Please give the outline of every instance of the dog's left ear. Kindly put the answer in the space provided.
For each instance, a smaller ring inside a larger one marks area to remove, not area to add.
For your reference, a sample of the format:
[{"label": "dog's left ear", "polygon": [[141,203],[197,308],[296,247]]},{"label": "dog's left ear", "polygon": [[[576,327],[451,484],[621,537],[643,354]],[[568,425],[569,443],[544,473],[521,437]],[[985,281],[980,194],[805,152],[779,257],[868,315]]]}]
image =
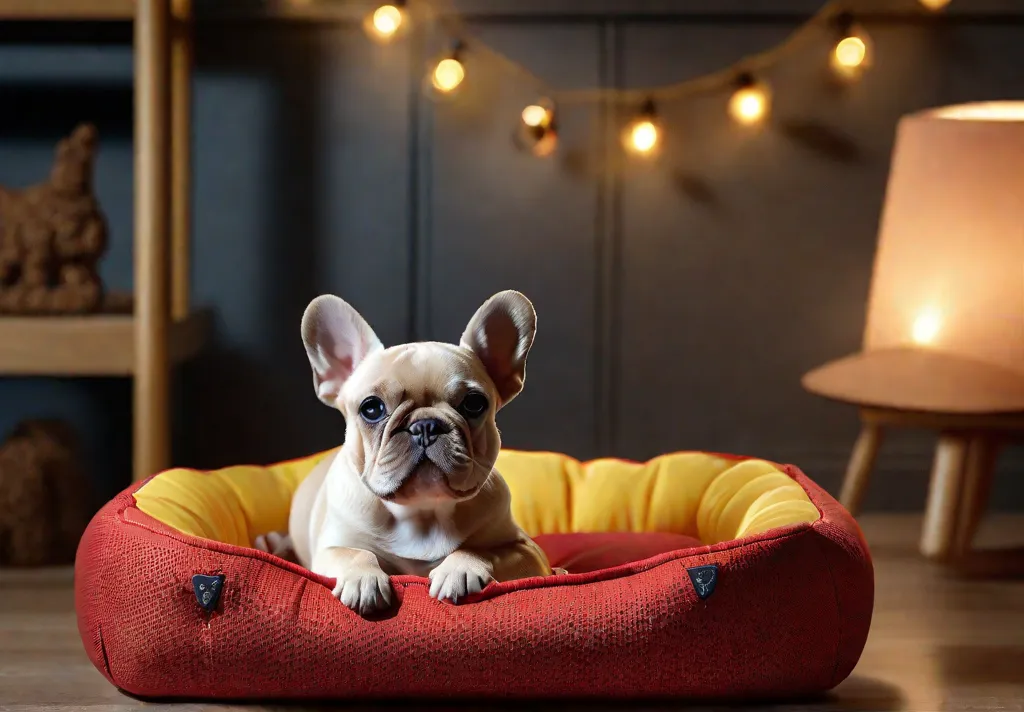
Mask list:
[{"label": "dog's left ear", "polygon": [[359,313],[345,301],[333,295],[321,295],[312,301],[305,310],[301,324],[301,335],[313,373],[314,388],[320,401],[332,407],[336,407],[342,387],[362,361],[373,352],[384,348],[372,329]]},{"label": "dog's left ear", "polygon": [[536,313],[532,304],[524,295],[516,291],[508,290],[494,295],[479,308],[469,323],[461,338],[461,345],[474,351],[481,360],[497,389],[501,401],[499,407],[508,403],[522,390],[525,379],[527,355],[532,346],[536,331]]}]

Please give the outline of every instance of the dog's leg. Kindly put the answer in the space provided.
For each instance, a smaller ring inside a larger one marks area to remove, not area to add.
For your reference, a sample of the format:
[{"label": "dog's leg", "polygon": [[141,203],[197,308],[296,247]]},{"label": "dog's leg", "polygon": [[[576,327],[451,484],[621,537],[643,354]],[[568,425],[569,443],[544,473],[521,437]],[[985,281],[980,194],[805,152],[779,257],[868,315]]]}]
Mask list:
[{"label": "dog's leg", "polygon": [[286,534],[278,532],[271,532],[257,537],[254,543],[254,548],[276,556],[292,563],[299,563],[290,537]]},{"label": "dog's leg", "polygon": [[343,547],[332,547],[319,550],[313,558],[311,569],[314,573],[337,580],[332,594],[349,608],[364,616],[388,607],[392,604],[392,589],[388,575],[382,570],[376,556],[368,551]]},{"label": "dog's leg", "polygon": [[498,581],[506,581],[539,576],[548,576],[555,573],[542,549],[531,539],[527,537],[512,544],[488,550],[487,554],[492,562],[494,579]]}]

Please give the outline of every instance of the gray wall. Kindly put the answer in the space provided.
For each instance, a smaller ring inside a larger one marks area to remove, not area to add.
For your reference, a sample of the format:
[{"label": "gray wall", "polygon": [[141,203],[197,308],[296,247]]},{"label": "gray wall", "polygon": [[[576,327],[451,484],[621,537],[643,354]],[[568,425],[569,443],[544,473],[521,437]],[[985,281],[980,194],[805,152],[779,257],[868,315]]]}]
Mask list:
[{"label": "gray wall", "polygon": [[[743,136],[723,118],[725,95],[662,106],[672,144],[656,169],[623,162],[609,128],[620,118],[599,107],[575,107],[564,113],[561,152],[544,161],[514,151],[509,134],[519,112],[536,90],[470,55],[465,96],[450,104],[434,104],[418,95],[422,72],[442,41],[430,35],[384,49],[368,42],[354,21],[281,21],[238,3],[239,17],[207,17],[200,26],[195,111],[195,301],[216,310],[216,340],[209,352],[178,375],[177,463],[206,466],[289,458],[330,446],[342,438],[343,420],[316,402],[297,330],[307,300],[326,290],[342,295],[363,312],[387,344],[415,338],[456,339],[477,305],[492,292],[511,287],[527,292],[539,310],[539,330],[525,393],[499,420],[507,446],[643,459],[673,449],[703,449],[752,454],[795,462],[834,492],[858,426],[852,410],[805,395],[798,385],[802,372],[858,347],[892,136],[899,115],[924,107],[967,100],[1024,97],[1024,8],[1015,2],[980,1],[937,26],[893,17],[868,18],[878,57],[874,70],[850,90],[838,92],[823,78],[827,41],[792,55],[771,72],[777,106],[770,131]],[[559,86],[633,86],[675,81],[714,70],[780,41],[817,1],[627,3],[603,0],[599,16],[591,3],[462,2],[478,35]],[[131,52],[116,41],[128,28],[101,26],[77,44],[14,43],[0,45],[0,184],[24,185],[45,175],[54,141],[81,118],[97,122],[104,142],[96,182],[112,226],[113,244],[102,271],[111,288],[131,288]],[[32,414],[72,418],[83,429],[100,492],[109,494],[127,484],[130,461],[130,387],[121,380],[4,379],[0,381],[0,432]],[[923,503],[932,438],[904,432],[888,440],[868,506],[911,509]],[[1005,455],[994,501],[1000,508],[1024,505],[1019,452]],[[4,39],[26,37],[8,26]]]}]

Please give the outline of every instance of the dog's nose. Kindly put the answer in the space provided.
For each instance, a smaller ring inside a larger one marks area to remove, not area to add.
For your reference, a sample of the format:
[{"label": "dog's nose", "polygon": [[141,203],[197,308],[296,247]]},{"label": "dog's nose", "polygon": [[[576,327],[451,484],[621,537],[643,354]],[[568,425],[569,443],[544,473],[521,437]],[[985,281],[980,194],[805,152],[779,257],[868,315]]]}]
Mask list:
[{"label": "dog's nose", "polygon": [[449,428],[438,419],[422,419],[412,423],[407,427],[410,433],[414,444],[424,448],[429,446],[435,442],[440,435],[449,432]]}]

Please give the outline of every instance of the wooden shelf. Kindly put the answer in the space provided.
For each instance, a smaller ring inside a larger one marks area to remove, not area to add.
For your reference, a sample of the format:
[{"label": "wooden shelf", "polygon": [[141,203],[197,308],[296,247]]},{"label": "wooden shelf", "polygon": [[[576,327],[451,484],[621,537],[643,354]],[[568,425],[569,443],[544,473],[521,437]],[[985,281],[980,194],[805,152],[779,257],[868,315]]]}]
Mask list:
[{"label": "wooden shelf", "polygon": [[89,20],[99,21],[106,20],[132,20],[135,13],[134,0],[0,0],[0,20],[62,21]]},{"label": "wooden shelf", "polygon": [[[135,356],[134,317],[124,314],[98,314],[85,316],[53,317],[0,317],[0,376],[133,376]],[[169,336],[169,360],[173,366],[196,355],[203,347],[209,334],[210,316],[209,311],[198,311],[171,325]]]}]

